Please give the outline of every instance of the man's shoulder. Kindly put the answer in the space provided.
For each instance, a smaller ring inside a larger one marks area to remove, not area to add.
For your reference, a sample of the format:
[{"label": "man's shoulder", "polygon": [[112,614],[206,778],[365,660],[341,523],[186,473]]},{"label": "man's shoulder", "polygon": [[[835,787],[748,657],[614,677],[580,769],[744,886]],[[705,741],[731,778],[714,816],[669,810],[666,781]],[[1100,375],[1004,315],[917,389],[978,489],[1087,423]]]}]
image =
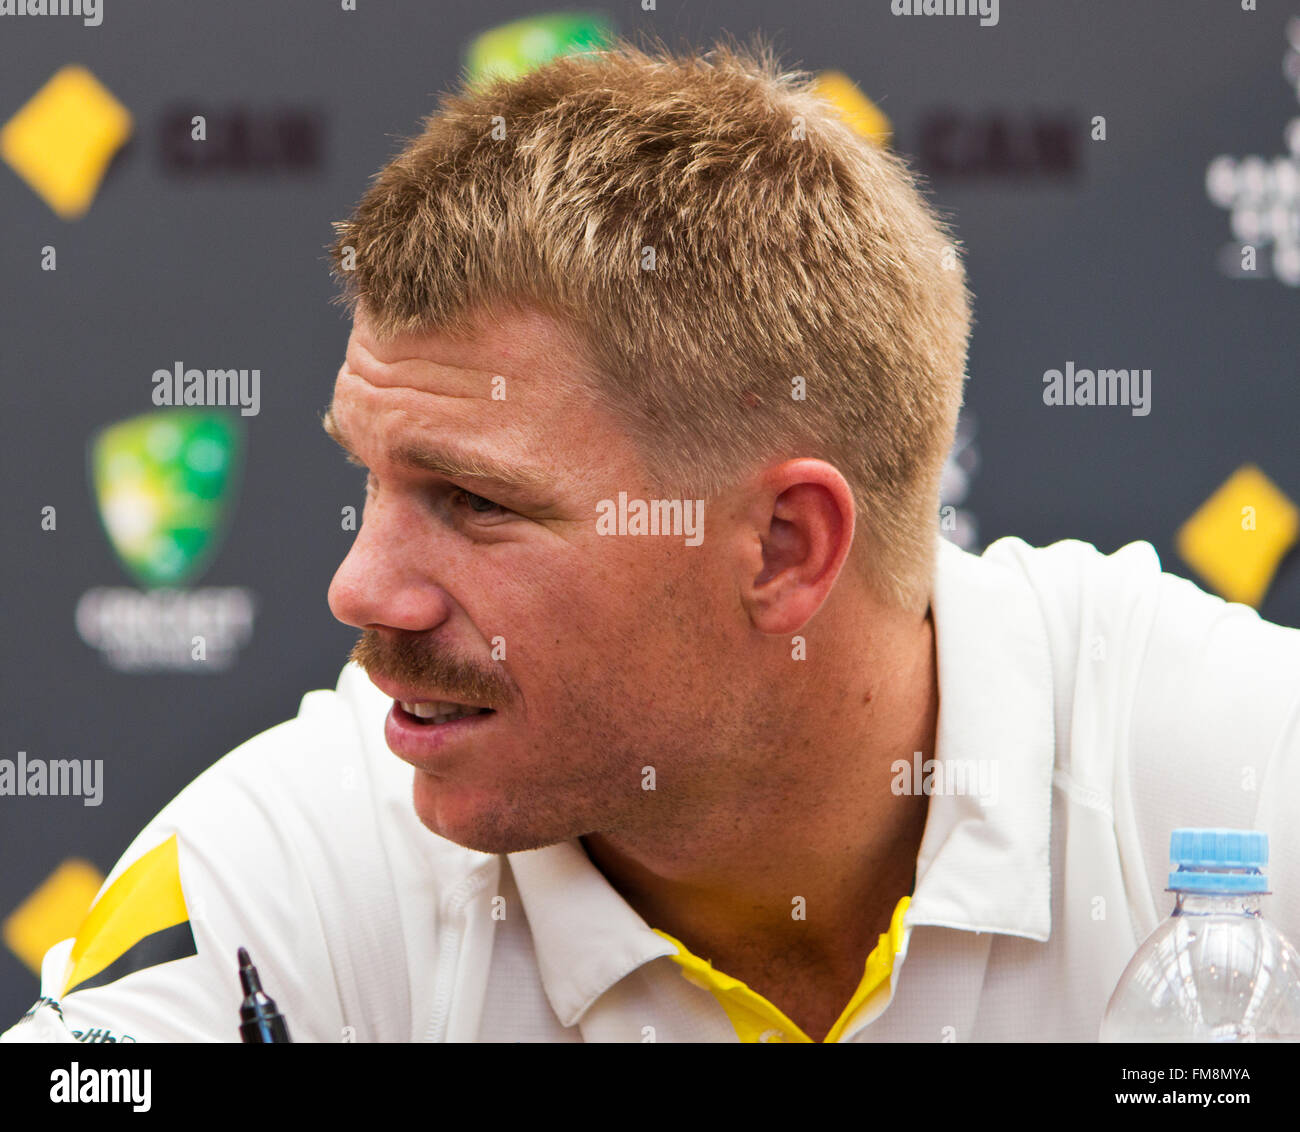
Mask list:
[{"label": "man's shoulder", "polygon": [[1243,660],[1265,670],[1278,656],[1300,659],[1300,630],[1265,621],[1254,608],[1208,592],[1189,579],[1165,570],[1153,544],[1135,540],[1107,554],[1084,540],[1065,539],[1040,547],[1011,536],[998,539],[977,556],[953,548],[945,553],[951,566],[962,568],[951,560],[957,555],[1007,588],[1032,592],[1052,648],[1055,670],[1075,669],[1080,661],[1121,661],[1133,666],[1162,667],[1170,673],[1205,660],[1204,646],[1211,638],[1219,649],[1240,650]]},{"label": "man's shoulder", "polygon": [[[950,544],[941,551],[938,582],[950,604],[978,604],[982,613],[962,619],[1019,644],[1005,662],[1024,666],[1048,664],[1057,710],[1058,732],[1073,708],[1079,678],[1088,675],[1093,662],[1115,659],[1133,664],[1140,656],[1153,625],[1160,595],[1173,586],[1192,584],[1163,572],[1157,553],[1148,542],[1132,542],[1109,554],[1082,540],[1070,539],[1035,547],[1018,536],[998,539],[977,555]],[[1109,682],[1110,693],[1123,695],[1122,684]],[[1116,677],[1123,663],[1109,667]],[[1083,690],[1103,692],[1103,686]]]},{"label": "man's shoulder", "polygon": [[1005,536],[991,543],[978,557],[987,567],[1000,567],[1024,579],[1047,609],[1059,608],[1079,610],[1089,600],[1111,603],[1138,600],[1166,581],[1184,581],[1164,572],[1156,548],[1147,541],[1133,541],[1107,554],[1092,543],[1078,539],[1064,539],[1038,547],[1016,536]]},{"label": "man's shoulder", "polygon": [[[364,1040],[405,1041],[424,1030],[435,994],[431,945],[452,899],[470,875],[493,859],[440,838],[422,826],[412,809],[411,770],[388,752],[382,737],[386,706],[360,670],[349,664],[335,687],[306,693],[294,717],[251,737],[201,773],[146,825],[110,871],[77,938],[54,945],[42,969],[42,994],[66,1012],[68,1027],[105,1028],[144,1040],[229,1040],[231,983],[236,948],[248,947],[300,1040],[336,1041],[350,1029]],[[166,955],[136,945],[157,938],[164,927],[172,944]],[[29,1040],[46,1040],[33,1030],[23,1029]],[[185,1012],[174,1010],[179,996],[188,1004]]]},{"label": "man's shoulder", "polygon": [[[1049,631],[1070,627],[1077,636],[1102,624],[1111,626],[1114,641],[1140,642],[1143,651],[1131,658],[1173,672],[1213,661],[1205,649],[1212,642],[1220,658],[1268,673],[1279,660],[1300,662],[1300,630],[1263,619],[1254,607],[1218,596],[1186,578],[1164,570],[1157,552],[1149,542],[1134,541],[1107,555],[1088,542],[1070,539],[1037,548],[1016,537],[1004,537],[990,545],[979,560],[1013,570],[1025,579],[1039,599]],[[1105,640],[1085,640],[1081,643],[1095,652],[1091,659],[1106,659]],[[1293,687],[1295,667],[1289,666],[1282,687]],[[1225,651],[1240,653],[1235,657],[1225,657]]]},{"label": "man's shoulder", "polygon": [[[1300,766],[1300,630],[1266,621],[1255,609],[1202,590],[1192,581],[1164,571],[1154,547],[1144,542],[1130,543],[1110,555],[1076,539],[1036,548],[1020,539],[1006,538],[993,543],[979,560],[1023,578],[1037,599],[1051,650],[1056,720],[1056,785],[1074,803],[1102,810],[1135,874],[1146,875],[1151,893],[1160,893],[1168,874],[1169,830],[1182,826],[1253,828],[1270,833],[1275,871],[1300,893],[1300,838],[1295,837],[1293,816]],[[1300,923],[1300,902],[1293,901],[1277,912],[1293,926]],[[1144,901],[1143,915],[1150,918],[1154,905]]]},{"label": "man's shoulder", "polygon": [[413,770],[386,749],[383,730],[389,702],[351,661],[342,670],[334,688],[315,689],[303,694],[296,715],[247,739],[211,765],[178,794],[161,815],[184,836],[188,828],[213,828],[213,815],[232,804],[249,817],[274,827],[281,841],[298,845],[351,843],[352,849],[405,857],[427,872],[445,873],[450,880],[479,866],[484,856],[426,830],[414,812],[411,795]]},{"label": "man's shoulder", "polygon": [[1164,570],[1153,545],[1134,541],[1107,555],[1088,542],[1067,539],[1040,548],[1010,536],[993,542],[977,561],[988,569],[1008,571],[1034,594],[1048,639],[1058,704],[1064,696],[1072,714],[1082,711],[1100,721],[1108,704],[1118,712],[1111,720],[1124,730],[1108,736],[1113,745],[1132,737],[1144,751],[1162,731],[1168,744],[1174,731],[1185,743],[1242,724],[1245,713],[1275,735],[1300,693],[1300,630],[1265,621],[1254,608],[1207,592],[1188,579]]}]

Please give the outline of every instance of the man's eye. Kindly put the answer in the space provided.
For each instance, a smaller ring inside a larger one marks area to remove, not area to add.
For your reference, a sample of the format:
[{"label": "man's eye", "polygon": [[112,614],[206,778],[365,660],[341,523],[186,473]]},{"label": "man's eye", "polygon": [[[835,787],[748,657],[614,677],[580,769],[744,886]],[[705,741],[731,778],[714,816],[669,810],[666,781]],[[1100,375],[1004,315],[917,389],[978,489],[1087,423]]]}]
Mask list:
[{"label": "man's eye", "polygon": [[505,509],[486,498],[458,488],[453,495],[453,500],[475,514],[484,515],[499,513],[505,513]]}]

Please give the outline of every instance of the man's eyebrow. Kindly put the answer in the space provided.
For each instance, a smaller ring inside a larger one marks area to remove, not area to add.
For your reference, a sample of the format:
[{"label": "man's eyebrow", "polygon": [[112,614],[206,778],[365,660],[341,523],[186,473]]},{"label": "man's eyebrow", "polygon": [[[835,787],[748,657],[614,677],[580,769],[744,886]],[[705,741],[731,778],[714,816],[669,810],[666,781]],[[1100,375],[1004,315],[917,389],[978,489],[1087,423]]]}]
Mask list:
[{"label": "man's eyebrow", "polygon": [[359,467],[366,467],[353,453],[350,447],[344,438],[332,414],[332,407],[327,407],[322,417],[322,427],[330,438],[343,449],[345,456],[349,463]]},{"label": "man's eyebrow", "polygon": [[[472,479],[490,481],[508,487],[528,488],[551,482],[553,477],[540,469],[524,466],[508,465],[474,453],[430,449],[410,444],[402,444],[390,450],[388,457],[391,462],[408,468],[425,471],[452,479]],[[334,418],[331,407],[326,409],[322,418],[322,425],[325,431],[344,451],[349,462],[361,467],[367,466],[356,457]]]}]

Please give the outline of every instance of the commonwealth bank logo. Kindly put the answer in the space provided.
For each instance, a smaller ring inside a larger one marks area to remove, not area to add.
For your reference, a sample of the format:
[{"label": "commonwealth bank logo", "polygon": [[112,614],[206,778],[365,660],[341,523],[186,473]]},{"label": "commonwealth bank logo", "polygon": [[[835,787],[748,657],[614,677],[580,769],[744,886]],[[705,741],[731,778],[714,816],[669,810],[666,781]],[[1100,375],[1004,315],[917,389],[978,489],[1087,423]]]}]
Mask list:
[{"label": "commonwealth bank logo", "polygon": [[0,128],[0,156],[55,213],[66,220],[77,220],[89,210],[115,154],[127,143],[133,127],[130,113],[89,70],[75,64],[62,67],[29,101]]},{"label": "commonwealth bank logo", "polygon": [[235,416],[212,410],[171,409],[149,413],[107,426],[92,439],[89,449],[90,479],[105,534],[123,568],[142,589],[98,588],[88,591],[79,601],[75,620],[83,641],[100,650],[109,666],[124,671],[176,670],[213,671],[228,668],[251,635],[254,603],[251,592],[243,588],[179,589],[197,578],[212,561],[229,524],[242,456],[241,423]]}]

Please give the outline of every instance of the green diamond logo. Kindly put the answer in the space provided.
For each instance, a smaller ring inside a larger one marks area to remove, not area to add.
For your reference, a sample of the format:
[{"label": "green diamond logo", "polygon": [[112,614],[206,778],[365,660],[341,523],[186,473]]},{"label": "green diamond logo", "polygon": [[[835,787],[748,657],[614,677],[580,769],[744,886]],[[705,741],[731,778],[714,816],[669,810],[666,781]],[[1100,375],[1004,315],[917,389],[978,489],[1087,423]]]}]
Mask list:
[{"label": "green diamond logo", "polygon": [[577,54],[605,46],[613,40],[613,26],[605,15],[594,13],[556,13],[522,19],[482,33],[471,42],[467,50],[467,78],[470,83],[496,78],[513,79],[560,55]]},{"label": "green diamond logo", "polygon": [[90,443],[90,472],[101,519],[112,547],[125,568],[144,587],[179,586],[199,573],[215,551],[224,528],[241,450],[239,421],[226,413],[190,409],[170,409],[150,413],[106,427]]}]

